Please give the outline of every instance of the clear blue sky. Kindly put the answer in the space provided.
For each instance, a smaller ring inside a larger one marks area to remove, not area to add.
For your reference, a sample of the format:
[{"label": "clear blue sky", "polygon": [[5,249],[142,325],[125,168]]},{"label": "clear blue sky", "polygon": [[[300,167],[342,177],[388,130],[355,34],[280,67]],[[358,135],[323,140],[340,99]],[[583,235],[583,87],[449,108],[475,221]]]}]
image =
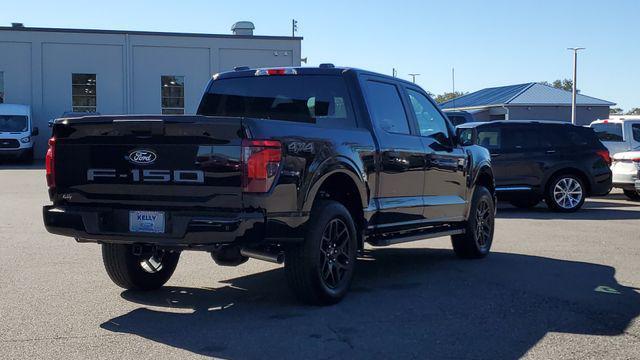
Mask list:
[{"label": "clear blue sky", "polygon": [[626,110],[640,106],[640,1],[633,0],[477,1],[468,0],[446,1],[251,1],[198,1],[194,0],[154,1],[117,0],[103,1],[60,1],[8,0],[3,3],[0,15],[0,24],[7,25],[11,22],[23,22],[27,26],[48,27],[115,29],[186,32],[229,33],[231,24],[238,20],[250,20],[256,24],[256,35],[290,35],[292,18],[299,20],[299,35],[304,37],[302,52],[312,66],[324,62],[360,67],[389,74],[394,66],[400,77],[409,78],[408,73],[420,73],[417,82],[432,93],[441,93],[451,89],[451,68],[456,67],[456,90],[473,91],[486,87],[571,77],[571,53],[564,48],[579,45],[588,49],[580,54],[578,87],[585,94],[613,101]]}]

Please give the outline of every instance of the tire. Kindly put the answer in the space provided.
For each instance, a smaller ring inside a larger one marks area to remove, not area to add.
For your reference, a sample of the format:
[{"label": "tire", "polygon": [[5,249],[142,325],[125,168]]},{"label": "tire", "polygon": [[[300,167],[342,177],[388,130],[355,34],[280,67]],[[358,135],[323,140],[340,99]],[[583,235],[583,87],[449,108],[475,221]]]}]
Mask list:
[{"label": "tire", "polygon": [[134,255],[132,245],[116,244],[102,244],[102,252],[103,262],[107,273],[112,281],[117,285],[125,289],[140,290],[154,290],[160,288],[169,280],[177,266],[180,255],[180,252],[172,252],[160,250],[155,251],[146,255]]},{"label": "tire", "polygon": [[511,205],[518,208],[527,209],[532,208],[539,204],[540,200],[540,198],[534,197],[523,197],[521,198],[516,198],[509,201]]},{"label": "tire", "polygon": [[624,195],[626,196],[630,199],[636,201],[640,201],[640,194],[638,191],[634,190],[623,190]]},{"label": "tire", "polygon": [[546,204],[551,210],[559,212],[574,212],[578,210],[583,206],[586,196],[585,188],[583,182],[578,176],[571,174],[564,174],[553,177],[549,183],[545,200]]},{"label": "tire", "polygon": [[482,186],[477,186],[474,192],[469,213],[469,218],[466,223],[465,228],[465,233],[451,236],[454,253],[462,258],[482,258],[488,255],[492,244],[495,220],[495,205],[491,194],[488,189]]},{"label": "tire", "polygon": [[290,246],[286,249],[285,258],[285,276],[290,287],[298,299],[305,303],[315,305],[328,305],[337,303],[344,298],[352,282],[357,256],[357,246],[356,229],[351,214],[339,201],[321,200],[314,207],[310,216],[310,220],[303,243]]}]

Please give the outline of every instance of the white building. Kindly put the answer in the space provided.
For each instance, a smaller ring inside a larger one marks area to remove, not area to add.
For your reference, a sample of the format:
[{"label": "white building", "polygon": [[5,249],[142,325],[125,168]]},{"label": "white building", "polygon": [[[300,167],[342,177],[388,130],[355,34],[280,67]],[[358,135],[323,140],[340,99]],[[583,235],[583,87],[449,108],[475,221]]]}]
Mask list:
[{"label": "white building", "polygon": [[43,157],[49,132],[47,126],[48,120],[59,117],[66,112],[97,112],[101,114],[127,114],[194,113],[205,86],[213,74],[232,69],[237,66],[263,67],[280,66],[300,66],[302,37],[260,36],[253,35],[254,25],[249,22],[237,22],[232,28],[232,34],[225,35],[129,31],[35,28],[14,24],[10,27],[0,27],[0,102],[31,105],[35,122],[42,132],[37,141],[36,157]]}]

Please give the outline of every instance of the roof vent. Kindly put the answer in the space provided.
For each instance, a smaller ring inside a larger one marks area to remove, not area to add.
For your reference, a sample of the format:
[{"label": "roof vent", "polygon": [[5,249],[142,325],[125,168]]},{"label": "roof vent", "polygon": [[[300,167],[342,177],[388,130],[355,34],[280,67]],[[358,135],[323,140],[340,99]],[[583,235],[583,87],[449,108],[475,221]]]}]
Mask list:
[{"label": "roof vent", "polygon": [[321,63],[319,66],[319,68],[327,69],[330,68],[335,68],[335,65],[331,63]]},{"label": "roof vent", "polygon": [[255,27],[253,23],[249,21],[239,21],[235,23],[234,23],[231,29],[234,35],[252,36],[253,35],[253,31]]},{"label": "roof vent", "polygon": [[11,23],[11,27],[14,28],[24,28],[24,24],[22,23]]}]

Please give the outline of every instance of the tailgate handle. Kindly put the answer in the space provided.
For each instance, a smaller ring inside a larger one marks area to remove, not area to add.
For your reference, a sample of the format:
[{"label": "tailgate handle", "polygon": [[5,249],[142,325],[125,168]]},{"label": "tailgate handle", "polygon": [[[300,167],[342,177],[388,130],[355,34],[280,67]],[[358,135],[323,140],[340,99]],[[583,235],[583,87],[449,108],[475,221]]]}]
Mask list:
[{"label": "tailgate handle", "polygon": [[121,120],[114,120],[113,123],[121,129],[121,133],[126,134],[130,134],[135,136],[146,137],[156,135],[164,135],[164,129],[165,129],[163,120],[139,120],[123,119]]}]

